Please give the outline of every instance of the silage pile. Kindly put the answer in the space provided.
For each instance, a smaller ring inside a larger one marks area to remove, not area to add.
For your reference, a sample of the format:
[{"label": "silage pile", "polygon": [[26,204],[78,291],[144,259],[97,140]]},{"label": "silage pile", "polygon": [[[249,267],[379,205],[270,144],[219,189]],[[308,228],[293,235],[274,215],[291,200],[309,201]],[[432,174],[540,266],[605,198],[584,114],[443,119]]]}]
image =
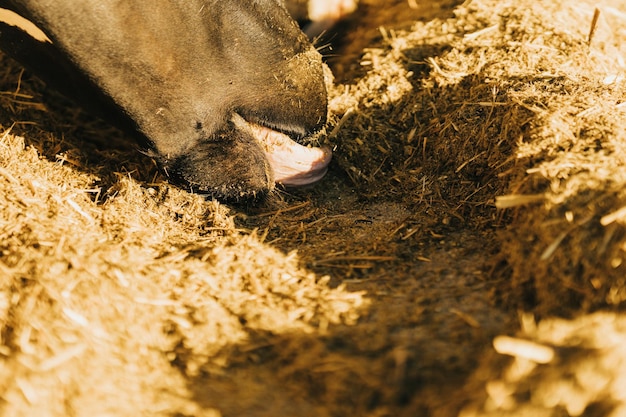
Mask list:
[{"label": "silage pile", "polygon": [[613,1],[598,5],[599,20],[593,25],[594,8],[592,4],[558,2],[552,5],[538,5],[526,11],[522,8],[507,12],[516,23],[507,29],[507,35],[516,41],[507,41],[510,55],[519,57],[535,73],[514,73],[516,66],[512,65],[507,78],[525,77],[526,84],[512,95],[512,100],[531,111],[534,119],[529,125],[528,135],[517,143],[516,157],[524,163],[525,175],[513,182],[510,188],[511,195],[498,196],[496,202],[500,208],[525,207],[515,211],[516,217],[503,237],[503,253],[513,255],[505,260],[512,269],[512,292],[505,301],[531,307],[538,314],[568,314],[610,306],[621,306],[625,300],[626,270],[623,264],[626,248],[624,207],[626,178],[626,129],[624,59],[626,50],[623,44],[626,22],[623,3]]},{"label": "silage pile", "polygon": [[[527,312],[516,338],[495,338],[495,351],[515,358],[510,365],[501,357],[489,354],[464,391],[467,398],[486,397],[464,409],[463,416],[488,416],[625,415],[624,355],[624,326],[621,314],[585,314],[571,321],[549,318],[553,315],[571,317],[601,309],[623,309],[626,293],[626,143],[625,70],[626,4],[620,1],[592,2],[472,1],[455,8],[453,19],[414,24],[409,32],[381,30],[387,49],[368,48],[360,65],[391,72],[393,81],[367,85],[390,103],[362,116],[363,125],[354,141],[342,144],[350,155],[370,146],[373,158],[341,160],[354,182],[366,189],[376,174],[393,179],[383,193],[402,194],[407,201],[417,193],[421,199],[445,203],[432,206],[455,210],[453,216],[470,225],[480,224],[482,211],[472,210],[490,197],[509,224],[499,234],[499,254],[493,259],[494,277],[502,279],[493,290],[498,306]],[[390,134],[371,128],[371,112],[399,129]],[[423,91],[412,93],[411,78],[420,73],[423,62],[428,63],[430,75],[421,79]],[[460,184],[475,183],[476,193],[459,186],[455,189],[455,180]],[[366,109],[371,101],[364,92],[358,105]],[[433,216],[446,220],[445,214],[434,210]],[[542,320],[536,325],[533,316]],[[421,158],[419,166],[411,165]]]},{"label": "silage pile", "polygon": [[467,225],[497,225],[488,207],[494,204],[513,220],[502,235],[502,264],[498,267],[512,286],[504,292],[505,303],[533,309],[537,314],[567,313],[581,309],[587,311],[607,305],[619,306],[625,298],[624,261],[625,184],[626,180],[624,80],[624,32],[626,25],[625,5],[617,0],[597,3],[557,1],[543,2],[469,1],[454,9],[454,18],[414,24],[410,30],[381,30],[380,48],[366,48],[357,66],[350,68],[359,80],[339,86],[332,104],[339,114],[355,110],[340,139],[338,161],[361,191],[383,198],[392,195],[410,204],[425,200],[432,200],[433,214],[439,223],[444,217],[439,210]]},{"label": "silage pile", "polygon": [[217,373],[228,364],[228,354],[239,346],[260,343],[255,334],[320,333],[330,324],[354,322],[363,303],[362,295],[328,287],[325,281],[299,267],[296,254],[285,255],[264,245],[259,235],[237,231],[228,208],[164,185],[161,193],[123,177],[106,196],[94,185],[95,177],[40,158],[34,148],[25,148],[23,140],[6,131],[0,141],[0,238],[2,254],[0,300],[1,345],[0,382],[3,415],[59,416],[64,415],[219,415],[218,411],[202,410],[194,401],[186,380],[209,369]]},{"label": "silage pile", "polygon": [[[509,178],[508,193],[495,196],[496,206],[512,216],[510,223],[499,235],[501,246],[497,267],[503,280],[498,290],[501,305],[527,311],[521,317],[521,329],[514,338],[500,337],[493,341],[495,351],[514,360],[489,355],[473,378],[483,381],[485,391],[473,391],[470,397],[481,393],[487,399],[464,408],[461,416],[609,416],[626,416],[626,386],[623,379],[626,356],[623,347],[626,336],[621,313],[580,314],[609,309],[622,311],[626,297],[626,190],[626,146],[625,69],[626,4],[618,1],[595,3],[558,1],[550,2],[525,1],[512,4],[505,2],[472,2],[469,6],[477,16],[485,16],[485,28],[465,37],[465,53],[484,58],[480,71],[494,86],[494,91],[506,91],[504,101],[492,105],[513,106],[528,110],[528,119],[512,121],[523,128],[514,149],[515,164],[498,175]],[[446,79],[452,78],[446,69],[459,67],[459,62],[442,59],[434,67]],[[553,315],[576,318],[569,320],[552,318]],[[502,129],[506,132],[508,121],[502,119]],[[469,383],[466,389],[470,392],[477,387]]]}]

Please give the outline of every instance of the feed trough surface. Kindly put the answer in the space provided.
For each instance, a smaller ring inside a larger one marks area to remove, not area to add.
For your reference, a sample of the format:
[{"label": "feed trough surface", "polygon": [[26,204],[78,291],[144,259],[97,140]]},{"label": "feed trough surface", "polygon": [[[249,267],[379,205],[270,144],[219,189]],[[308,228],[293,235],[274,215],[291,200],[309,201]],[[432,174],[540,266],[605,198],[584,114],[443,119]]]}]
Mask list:
[{"label": "feed trough surface", "polygon": [[321,48],[336,78],[329,92],[330,125],[321,143],[334,151],[327,176],[311,187],[277,190],[257,206],[231,206],[170,185],[148,155],[140,154],[124,134],[93,118],[51,90],[9,58],[3,57],[0,96],[0,381],[1,415],[326,416],[626,416],[624,322],[626,233],[624,71],[625,4],[621,2],[516,1],[426,2],[363,0],[334,37],[332,50]]}]

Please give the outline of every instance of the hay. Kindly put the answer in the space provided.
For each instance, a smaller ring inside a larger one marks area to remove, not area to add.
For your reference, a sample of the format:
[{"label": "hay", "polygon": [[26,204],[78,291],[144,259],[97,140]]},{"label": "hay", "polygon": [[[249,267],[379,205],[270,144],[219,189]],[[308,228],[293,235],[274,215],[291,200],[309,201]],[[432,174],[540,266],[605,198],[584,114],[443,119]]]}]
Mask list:
[{"label": "hay", "polygon": [[[536,323],[530,314],[522,318],[522,328],[517,339],[509,338],[508,344],[511,349],[499,349],[495,339],[494,344],[497,352],[511,358],[503,362],[490,356],[473,376],[486,380],[485,397],[482,401],[466,406],[459,415],[463,417],[479,416],[561,416],[599,415],[616,417],[625,415],[624,367],[626,355],[623,345],[625,323],[623,315],[605,312],[599,312],[570,320],[552,318]],[[493,363],[500,363],[500,371],[494,374]],[[529,346],[535,351],[530,355]]]},{"label": "hay", "polygon": [[258,343],[251,333],[269,331],[277,335],[294,332],[323,332],[330,324],[353,323],[363,302],[361,294],[329,289],[325,281],[299,268],[295,254],[285,255],[265,247],[254,233],[239,234],[226,208],[170,187],[162,193],[122,177],[103,203],[92,198],[102,191],[94,185],[94,177],[40,158],[33,147],[25,148],[23,139],[6,132],[0,142],[2,213],[1,227],[3,288],[2,295],[3,396],[5,413],[12,415],[104,414],[109,415],[196,413],[183,376],[195,376],[203,368],[222,368],[228,364],[225,353],[242,343]]}]

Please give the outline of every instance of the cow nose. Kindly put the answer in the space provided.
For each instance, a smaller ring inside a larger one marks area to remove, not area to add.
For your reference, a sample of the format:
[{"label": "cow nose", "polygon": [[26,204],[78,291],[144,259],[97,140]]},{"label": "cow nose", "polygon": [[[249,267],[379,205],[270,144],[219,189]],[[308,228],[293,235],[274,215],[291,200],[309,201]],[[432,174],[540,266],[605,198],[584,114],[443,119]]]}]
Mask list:
[{"label": "cow nose", "polygon": [[305,130],[309,133],[319,130],[326,123],[327,117],[327,87],[332,85],[333,78],[332,73],[326,64],[322,62],[321,55],[312,45],[308,50],[290,59],[287,68],[286,81],[294,86],[293,97],[294,102],[293,106],[301,112],[303,118],[306,122]]}]

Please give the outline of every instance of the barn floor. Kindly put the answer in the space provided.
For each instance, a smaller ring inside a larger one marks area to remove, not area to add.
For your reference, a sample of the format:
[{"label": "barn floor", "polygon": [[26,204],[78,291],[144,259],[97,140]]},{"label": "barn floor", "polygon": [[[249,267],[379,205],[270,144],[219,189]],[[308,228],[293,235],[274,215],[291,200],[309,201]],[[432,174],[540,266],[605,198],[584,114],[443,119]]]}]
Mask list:
[{"label": "barn floor", "polygon": [[622,313],[626,298],[626,142],[625,71],[626,3],[618,1],[514,0],[428,1],[362,0],[359,10],[333,39],[334,47],[318,42],[335,75],[330,104],[333,117],[326,142],[335,150],[330,173],[318,184],[307,189],[279,190],[259,207],[226,206],[168,185],[149,158],[136,151],[124,135],[83,113],[4,57],[0,81],[0,299],[0,408],[5,416],[372,416],[626,416],[626,316]]}]

